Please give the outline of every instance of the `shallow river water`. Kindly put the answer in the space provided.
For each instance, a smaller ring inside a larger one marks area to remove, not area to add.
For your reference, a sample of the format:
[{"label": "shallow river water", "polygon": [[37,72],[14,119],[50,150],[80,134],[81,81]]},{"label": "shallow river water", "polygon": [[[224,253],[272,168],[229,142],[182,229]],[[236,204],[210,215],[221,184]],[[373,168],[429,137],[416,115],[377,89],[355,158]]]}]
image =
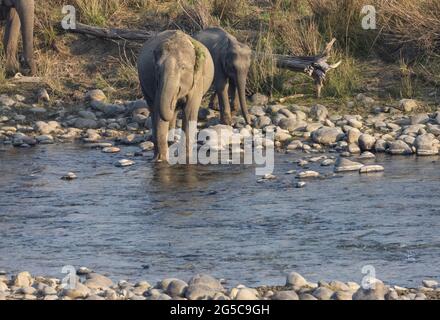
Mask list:
[{"label": "shallow river water", "polygon": [[[86,266],[102,273],[107,273],[115,280],[121,279],[154,281],[169,277],[187,278],[201,271],[227,280],[232,285],[241,283],[251,286],[283,283],[287,272],[296,270],[311,280],[339,280],[360,282],[363,276],[361,270],[364,265],[374,265],[378,278],[393,284],[419,286],[422,279],[440,277],[440,158],[393,157],[381,156],[376,161],[385,167],[385,173],[364,176],[354,173],[321,180],[310,181],[304,189],[294,189],[294,176],[283,175],[286,171],[297,168],[292,162],[302,155],[276,155],[276,181],[258,183],[254,168],[241,166],[158,167],[151,164],[147,158],[135,158],[136,165],[123,169],[114,167],[114,163],[131,150],[126,147],[120,155],[110,155],[76,145],[53,145],[24,150],[2,147],[0,154],[0,270],[11,272],[27,270],[35,274],[62,277],[61,268],[66,265]],[[69,183],[59,178],[70,171],[76,172],[78,179]],[[322,168],[317,164],[309,168],[330,174],[332,168]]]}]

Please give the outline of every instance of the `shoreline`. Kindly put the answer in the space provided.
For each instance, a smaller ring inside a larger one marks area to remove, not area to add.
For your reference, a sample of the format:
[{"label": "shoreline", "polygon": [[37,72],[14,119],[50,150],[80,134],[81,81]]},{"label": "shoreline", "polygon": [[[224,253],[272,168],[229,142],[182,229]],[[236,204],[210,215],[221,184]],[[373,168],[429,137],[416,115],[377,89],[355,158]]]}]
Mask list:
[{"label": "shoreline", "polygon": [[357,282],[345,282],[334,280],[329,282],[321,281],[316,283],[310,282],[298,273],[294,272],[287,275],[286,282],[277,286],[261,286],[252,288],[241,285],[229,288],[225,285],[225,280],[220,280],[206,274],[199,274],[195,275],[187,281],[175,278],[168,278],[153,284],[146,281],[140,281],[133,283],[123,280],[116,282],[101,274],[96,273],[82,266],[76,273],[66,273],[67,277],[63,279],[49,277],[33,276],[28,272],[23,272],[13,275],[0,274],[0,300],[440,300],[440,286],[437,281],[430,279],[423,280],[419,288],[407,288],[396,285],[388,285],[377,279],[369,278],[362,287]]}]

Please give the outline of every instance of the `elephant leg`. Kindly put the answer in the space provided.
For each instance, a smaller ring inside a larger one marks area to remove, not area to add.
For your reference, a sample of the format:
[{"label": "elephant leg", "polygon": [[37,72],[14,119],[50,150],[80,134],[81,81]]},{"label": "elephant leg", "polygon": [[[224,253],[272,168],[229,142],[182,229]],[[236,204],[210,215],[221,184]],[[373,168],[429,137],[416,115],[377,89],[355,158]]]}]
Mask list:
[{"label": "elephant leg", "polygon": [[228,88],[229,84],[227,79],[225,79],[218,83],[217,82],[217,86],[216,91],[218,96],[220,108],[221,116],[221,123],[226,125],[230,125],[232,124],[232,120],[231,111],[228,92]]},{"label": "elephant leg", "polygon": [[215,93],[213,93],[210,98],[209,107],[211,109],[215,110],[219,110],[219,106],[218,95]]},{"label": "elephant leg", "polygon": [[177,124],[177,120],[179,112],[176,108],[176,110],[174,114],[174,116],[170,123],[169,133],[170,133],[173,142],[174,141],[175,141],[176,130]]},{"label": "elephant leg", "polygon": [[157,112],[155,112],[155,126],[154,124],[155,130],[154,134],[155,136],[155,153],[154,162],[167,162],[169,158],[168,151],[168,140],[169,122],[162,120]]},{"label": "elephant leg", "polygon": [[17,1],[17,5],[16,7],[21,24],[21,30],[23,42],[24,60],[25,58],[26,69],[30,69],[27,73],[31,75],[35,75],[36,71],[36,67],[34,59],[34,45],[33,41],[34,35],[34,12],[35,10],[34,5],[34,1]]},{"label": "elephant leg", "polygon": [[202,93],[197,92],[190,98],[188,100],[184,110],[184,122],[183,126],[185,134],[187,164],[197,164],[197,125],[198,115],[203,95]]},{"label": "elephant leg", "polygon": [[18,39],[20,34],[20,20],[17,12],[14,8],[10,8],[6,23],[4,38],[4,46],[6,57],[6,72],[8,76],[12,76],[19,72],[19,64],[17,58]]},{"label": "elephant leg", "polygon": [[232,81],[230,81],[229,84],[229,95],[231,103],[231,108],[233,113],[236,114],[239,109],[239,103],[240,105],[239,98],[237,92],[237,88],[236,84]]}]

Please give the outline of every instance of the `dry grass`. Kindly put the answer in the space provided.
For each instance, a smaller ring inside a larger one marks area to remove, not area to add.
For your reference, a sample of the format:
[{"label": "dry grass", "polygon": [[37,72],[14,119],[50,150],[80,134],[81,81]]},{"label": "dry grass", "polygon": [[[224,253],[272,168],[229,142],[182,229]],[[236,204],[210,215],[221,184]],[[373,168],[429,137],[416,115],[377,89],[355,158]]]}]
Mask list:
[{"label": "dry grass", "polygon": [[[332,61],[342,58],[345,62],[339,69],[330,73],[323,93],[328,97],[348,97],[362,91],[364,80],[362,76],[366,64],[359,63],[377,55],[390,61],[401,70],[396,83],[396,96],[416,96],[422,80],[431,85],[440,86],[440,1],[434,0],[270,0],[73,0],[72,4],[77,7],[79,20],[86,24],[131,28],[145,28],[153,30],[178,29],[191,33],[208,26],[221,25],[257,51],[258,60],[252,65],[248,89],[249,93],[258,91],[271,95],[287,95],[293,92],[313,92],[313,82],[306,77],[277,69],[269,55],[273,53],[300,55],[314,55],[321,51],[325,43],[333,37],[338,39]],[[38,74],[45,78],[52,90],[62,95],[86,87],[96,86],[114,89],[113,93],[115,97],[139,96],[137,74],[134,58],[137,54],[137,47],[127,48],[119,43],[110,50],[93,50],[78,42],[77,37],[68,36],[56,27],[62,17],[60,8],[65,2],[61,0],[48,0],[37,3],[36,40]],[[362,30],[360,10],[366,4],[377,6],[379,30]],[[91,73],[88,61],[92,61],[97,65]],[[96,41],[97,49],[104,44],[100,41]],[[0,85],[2,80],[2,70],[0,65]],[[73,85],[76,81],[81,85]]]}]

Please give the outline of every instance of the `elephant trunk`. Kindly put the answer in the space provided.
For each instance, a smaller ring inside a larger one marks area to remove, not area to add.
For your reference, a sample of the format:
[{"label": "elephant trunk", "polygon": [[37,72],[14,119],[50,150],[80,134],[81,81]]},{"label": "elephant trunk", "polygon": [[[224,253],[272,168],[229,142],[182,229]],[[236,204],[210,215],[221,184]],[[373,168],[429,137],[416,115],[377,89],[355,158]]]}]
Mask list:
[{"label": "elephant trunk", "polygon": [[175,70],[173,62],[166,62],[161,69],[159,81],[159,85],[157,93],[159,98],[159,108],[160,116],[163,121],[169,122],[173,120],[179,91],[179,80]]},{"label": "elephant trunk", "polygon": [[241,75],[239,74],[236,81],[238,94],[241,108],[243,116],[246,122],[246,124],[250,125],[250,118],[247,106],[246,95],[246,75]]}]

